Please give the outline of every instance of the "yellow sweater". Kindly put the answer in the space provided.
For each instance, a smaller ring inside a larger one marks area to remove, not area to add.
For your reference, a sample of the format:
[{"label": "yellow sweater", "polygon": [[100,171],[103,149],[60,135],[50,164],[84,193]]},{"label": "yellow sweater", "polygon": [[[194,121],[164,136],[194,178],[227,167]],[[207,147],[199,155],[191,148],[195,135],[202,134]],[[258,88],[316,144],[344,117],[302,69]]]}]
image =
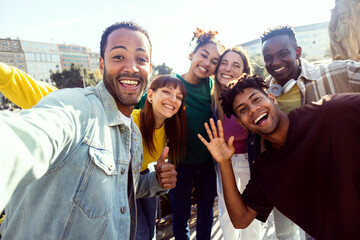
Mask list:
[{"label": "yellow sweater", "polygon": [[0,63],[0,90],[7,98],[18,106],[25,109],[31,108],[32,106],[36,105],[38,101],[49,93],[53,91],[57,90],[57,88],[49,84],[40,81],[36,81],[31,77],[24,72],[14,67],[9,66],[3,63]]},{"label": "yellow sweater", "polygon": [[[49,93],[53,91],[57,90],[57,88],[45,82],[37,81],[30,76],[24,72],[14,67],[5,64],[0,62],[0,91],[10,100],[18,106],[22,108],[27,109],[32,107],[37,104],[38,101]],[[164,124],[160,129],[156,129],[154,134],[155,142],[155,158],[150,154],[148,149],[143,141],[143,161],[142,170],[148,168],[148,164],[155,161],[159,158],[162,151],[166,144],[165,129]],[[135,122],[139,127],[140,119],[140,110],[134,110],[132,115]]]},{"label": "yellow sweater", "polygon": [[[154,145],[155,149],[154,154],[156,156],[152,156],[144,141],[143,139],[143,158],[142,171],[149,167],[149,163],[156,162],[160,156],[163,149],[166,145],[166,143],[165,124],[163,124],[161,128],[157,129],[155,129],[153,137],[154,141]],[[132,114],[134,121],[140,129],[140,120],[141,122],[140,115],[140,110],[138,109],[134,109],[136,110],[133,110]]]}]

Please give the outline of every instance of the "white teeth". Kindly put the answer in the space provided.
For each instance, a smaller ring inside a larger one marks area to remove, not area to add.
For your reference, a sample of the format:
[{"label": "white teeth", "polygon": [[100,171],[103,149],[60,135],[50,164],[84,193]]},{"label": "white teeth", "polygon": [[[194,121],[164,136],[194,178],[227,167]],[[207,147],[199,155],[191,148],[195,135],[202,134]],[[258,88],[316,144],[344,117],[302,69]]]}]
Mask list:
[{"label": "white teeth", "polygon": [[229,79],[233,78],[232,77],[232,76],[223,74],[224,75],[220,75],[224,78]]},{"label": "white teeth", "polygon": [[201,66],[199,66],[199,69],[205,72],[208,71],[206,69]]},{"label": "white teeth", "polygon": [[268,114],[266,113],[261,114],[259,117],[257,117],[254,122],[256,125],[257,123],[257,122],[265,116]]},{"label": "white teeth", "polygon": [[284,67],[282,67],[273,71],[278,72],[279,72],[283,70],[284,69],[286,68]]},{"label": "white teeth", "polygon": [[169,109],[173,110],[176,109],[172,106],[165,104],[164,103],[164,107]]},{"label": "white teeth", "polygon": [[120,82],[125,84],[136,85],[138,84],[138,82],[133,80],[121,80]]}]

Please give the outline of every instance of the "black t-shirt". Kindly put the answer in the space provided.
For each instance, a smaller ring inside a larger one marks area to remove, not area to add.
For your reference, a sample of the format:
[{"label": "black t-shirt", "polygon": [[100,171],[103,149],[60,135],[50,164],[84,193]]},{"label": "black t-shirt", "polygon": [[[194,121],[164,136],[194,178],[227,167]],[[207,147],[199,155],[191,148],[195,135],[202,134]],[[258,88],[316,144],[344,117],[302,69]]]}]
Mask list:
[{"label": "black t-shirt", "polygon": [[360,216],[360,94],[338,94],[317,104],[312,104],[296,109],[289,113],[289,129],[285,145],[279,150],[267,150],[255,161],[253,174],[243,194],[244,202],[259,214],[257,218],[262,221],[266,220],[274,206],[297,224],[309,234],[317,239],[360,239],[360,220],[356,217]]}]

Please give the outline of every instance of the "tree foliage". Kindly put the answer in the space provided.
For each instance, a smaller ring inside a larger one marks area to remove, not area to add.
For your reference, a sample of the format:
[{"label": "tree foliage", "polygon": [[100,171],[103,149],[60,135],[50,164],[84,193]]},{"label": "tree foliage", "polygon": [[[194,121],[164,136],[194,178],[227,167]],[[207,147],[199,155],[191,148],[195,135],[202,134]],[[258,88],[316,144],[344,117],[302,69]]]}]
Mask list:
[{"label": "tree foliage", "polygon": [[98,70],[93,73],[90,72],[86,69],[74,64],[71,64],[71,65],[70,69],[65,69],[61,72],[57,71],[56,73],[52,72],[50,78],[55,82],[58,89],[67,88],[83,87],[90,86],[94,86],[99,82],[101,81],[102,77],[100,73],[101,72],[97,72]]},{"label": "tree foliage", "polygon": [[152,78],[155,78],[156,76],[163,75],[171,74],[173,69],[165,64],[165,63],[160,64],[162,65],[157,65],[153,67],[152,74]]},{"label": "tree foliage", "polygon": [[269,75],[266,70],[265,67],[265,65],[262,54],[257,54],[253,56],[252,55],[250,62],[251,60],[251,62],[254,72],[255,73],[262,77],[264,79]]}]

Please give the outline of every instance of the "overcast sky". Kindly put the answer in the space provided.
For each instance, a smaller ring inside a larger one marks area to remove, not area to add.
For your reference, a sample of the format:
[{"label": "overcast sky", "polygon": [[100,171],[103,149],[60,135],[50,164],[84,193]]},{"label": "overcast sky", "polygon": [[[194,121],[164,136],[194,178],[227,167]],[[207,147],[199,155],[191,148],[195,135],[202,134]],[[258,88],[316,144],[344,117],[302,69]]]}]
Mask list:
[{"label": "overcast sky", "polygon": [[183,73],[187,71],[190,63],[187,57],[191,50],[189,43],[192,37],[192,32],[198,27],[208,30],[215,30],[219,32],[218,38],[227,48],[239,44],[258,38],[267,28],[287,24],[293,26],[297,26],[330,21],[331,10],[335,5],[335,0],[303,0],[299,1],[287,0],[214,0],[108,0],[97,1],[89,0],[64,0],[60,1],[40,0],[0,0],[0,38],[10,37],[14,38],[18,37],[23,40],[27,40],[58,43],[75,44],[87,47],[95,52],[99,52],[99,45],[101,34],[106,27],[118,21],[134,21],[145,28],[149,33],[153,46],[153,61],[155,65],[165,63],[179,73]]}]

